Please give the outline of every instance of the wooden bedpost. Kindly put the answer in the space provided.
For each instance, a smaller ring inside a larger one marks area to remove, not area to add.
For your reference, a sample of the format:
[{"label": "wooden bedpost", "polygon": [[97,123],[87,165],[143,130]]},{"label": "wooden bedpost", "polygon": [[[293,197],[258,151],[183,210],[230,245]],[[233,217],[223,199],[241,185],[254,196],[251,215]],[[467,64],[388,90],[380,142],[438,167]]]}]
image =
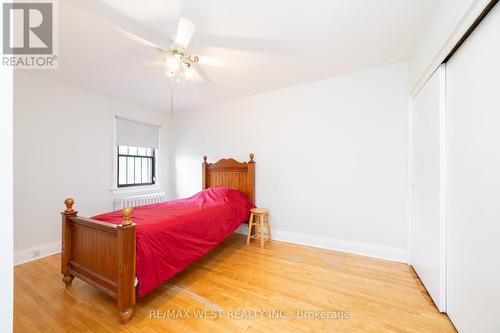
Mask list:
[{"label": "wooden bedpost", "polygon": [[136,226],[132,221],[132,207],[128,207],[123,210],[123,223],[117,228],[118,243],[117,255],[118,263],[117,299],[117,304],[119,311],[120,318],[124,324],[128,322],[133,315],[134,311],[133,307],[136,302],[135,284],[136,270],[136,241],[135,230]]},{"label": "wooden bedpost", "polygon": [[250,159],[248,163],[247,182],[247,188],[249,192],[248,195],[253,204],[255,204],[255,188],[254,184],[255,180],[255,167],[254,154],[250,152],[249,157]]},{"label": "wooden bedpost", "polygon": [[70,219],[72,217],[76,217],[78,212],[73,209],[74,202],[74,198],[67,198],[64,202],[66,206],[66,210],[61,213],[62,217],[62,249],[61,272],[63,275],[62,279],[66,286],[67,287],[71,286],[74,276],[70,274],[69,270],[70,266],[70,262],[72,254],[72,246],[71,242],[72,238],[71,236],[72,234],[71,229],[72,227]]},{"label": "wooden bedpost", "polygon": [[203,161],[202,166],[202,190],[206,189],[208,188],[207,183],[207,174],[206,176],[207,171],[207,167],[208,165],[207,160],[207,156],[203,156],[204,163]]}]

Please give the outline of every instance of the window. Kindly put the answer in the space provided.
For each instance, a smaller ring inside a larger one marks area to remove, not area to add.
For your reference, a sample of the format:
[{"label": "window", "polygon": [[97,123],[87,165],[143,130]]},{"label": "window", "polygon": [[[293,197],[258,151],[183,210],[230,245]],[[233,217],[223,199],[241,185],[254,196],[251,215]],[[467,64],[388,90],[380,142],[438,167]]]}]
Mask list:
[{"label": "window", "polygon": [[157,166],[156,156],[159,148],[159,126],[116,117],[115,126],[115,140],[116,152],[115,157],[116,161],[115,165],[116,169],[116,188],[122,188],[138,186],[145,186],[156,185],[156,175],[155,171]]},{"label": "window", "polygon": [[135,186],[154,185],[155,183],[155,150],[151,148],[147,148],[123,146],[118,146],[117,150],[118,152],[117,164],[118,174],[117,187],[124,187]]}]

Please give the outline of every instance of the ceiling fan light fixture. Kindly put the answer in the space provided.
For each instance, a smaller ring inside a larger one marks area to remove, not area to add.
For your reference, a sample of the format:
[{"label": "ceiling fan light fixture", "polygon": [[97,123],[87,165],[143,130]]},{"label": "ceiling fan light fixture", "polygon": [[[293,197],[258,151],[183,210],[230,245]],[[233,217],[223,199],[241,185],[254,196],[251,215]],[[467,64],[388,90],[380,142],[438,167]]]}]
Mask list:
[{"label": "ceiling fan light fixture", "polygon": [[180,68],[181,64],[181,59],[178,57],[174,55],[175,56],[171,56],[166,59],[166,69],[171,72],[175,72],[174,73]]}]

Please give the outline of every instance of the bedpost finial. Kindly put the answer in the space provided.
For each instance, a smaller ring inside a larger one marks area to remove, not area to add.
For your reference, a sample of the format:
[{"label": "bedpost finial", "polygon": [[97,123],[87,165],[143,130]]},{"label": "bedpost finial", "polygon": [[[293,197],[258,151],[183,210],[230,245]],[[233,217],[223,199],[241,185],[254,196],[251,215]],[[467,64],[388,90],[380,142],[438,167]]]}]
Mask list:
[{"label": "bedpost finial", "polygon": [[254,162],[254,159],[253,161],[254,157],[254,154],[252,153],[249,154],[250,160],[250,162]]},{"label": "bedpost finial", "polygon": [[72,198],[67,198],[64,202],[66,206],[65,214],[66,213],[73,213],[74,211],[73,207],[74,203],[74,199]]},{"label": "bedpost finial", "polygon": [[207,156],[203,156],[204,163],[207,163]]},{"label": "bedpost finial", "polygon": [[132,224],[132,222],[131,218],[133,210],[132,207],[125,207],[122,212],[123,220],[122,225],[124,226]]}]

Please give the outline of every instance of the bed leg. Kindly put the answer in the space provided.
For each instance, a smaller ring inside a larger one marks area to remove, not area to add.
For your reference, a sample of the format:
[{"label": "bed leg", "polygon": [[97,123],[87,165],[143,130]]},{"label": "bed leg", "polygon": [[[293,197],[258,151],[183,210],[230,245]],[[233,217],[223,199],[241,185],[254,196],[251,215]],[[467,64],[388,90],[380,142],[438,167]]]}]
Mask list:
[{"label": "bed leg", "polygon": [[66,287],[70,287],[74,278],[74,276],[70,274],[68,274],[63,276],[62,281],[65,283]]},{"label": "bed leg", "polygon": [[134,309],[132,308],[133,307],[129,308],[124,311],[120,311],[119,315],[121,320],[123,324],[127,324],[130,320],[132,317],[134,313]]}]

